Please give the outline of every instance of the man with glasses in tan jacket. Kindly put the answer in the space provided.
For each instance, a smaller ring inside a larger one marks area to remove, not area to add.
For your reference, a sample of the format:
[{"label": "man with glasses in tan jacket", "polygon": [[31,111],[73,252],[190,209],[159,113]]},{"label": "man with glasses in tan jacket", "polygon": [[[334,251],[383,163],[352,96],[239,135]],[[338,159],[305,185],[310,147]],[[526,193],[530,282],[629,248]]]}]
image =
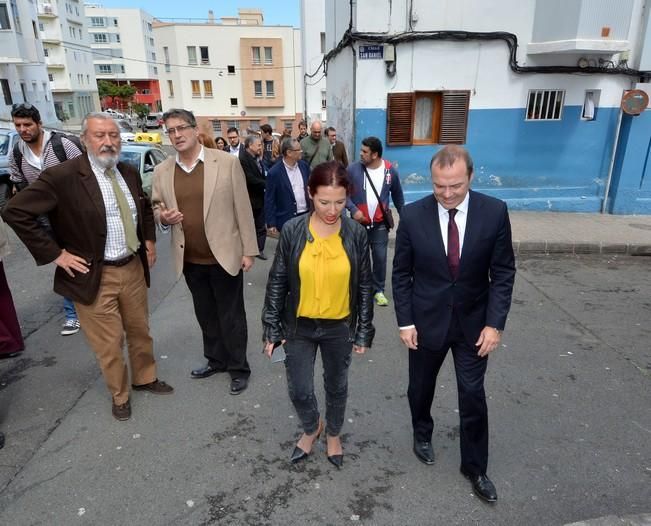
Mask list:
[{"label": "man with glasses in tan jacket", "polygon": [[219,372],[227,372],[231,375],[230,394],[238,395],[247,387],[250,370],[246,355],[247,341],[247,326],[243,295],[243,272],[250,269],[258,252],[254,222],[244,175],[238,158],[220,150],[206,149],[199,143],[196,119],[190,110],[172,109],[164,114],[163,118],[171,143],[178,154],[161,163],[155,168],[152,191],[155,219],[166,230],[170,228],[174,267],[178,277],[183,273],[192,296],[196,317],[202,331],[204,355],[208,363],[190,373],[196,379],[208,377]]}]

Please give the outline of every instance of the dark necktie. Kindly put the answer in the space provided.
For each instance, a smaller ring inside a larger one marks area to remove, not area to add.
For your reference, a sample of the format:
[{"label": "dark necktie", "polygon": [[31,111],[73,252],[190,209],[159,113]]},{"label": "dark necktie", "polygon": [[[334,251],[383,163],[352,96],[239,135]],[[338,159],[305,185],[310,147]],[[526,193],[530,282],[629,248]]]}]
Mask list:
[{"label": "dark necktie", "polygon": [[460,256],[460,249],[459,234],[457,226],[454,220],[454,218],[458,210],[456,209],[449,210],[448,235],[448,251],[447,256],[449,269],[453,279],[456,280],[459,272]]}]

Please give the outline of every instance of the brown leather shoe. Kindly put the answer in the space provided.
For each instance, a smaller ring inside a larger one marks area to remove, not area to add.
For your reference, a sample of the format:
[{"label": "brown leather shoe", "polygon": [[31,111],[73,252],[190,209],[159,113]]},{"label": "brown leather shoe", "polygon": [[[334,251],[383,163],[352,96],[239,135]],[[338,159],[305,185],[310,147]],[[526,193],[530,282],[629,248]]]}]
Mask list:
[{"label": "brown leather shoe", "polygon": [[161,395],[166,394],[170,394],[174,391],[173,387],[167,384],[163,381],[157,379],[151,383],[140,385],[132,385],[132,388],[137,391],[147,391],[152,393]]},{"label": "brown leather shoe", "polygon": [[131,415],[131,410],[130,401],[128,400],[123,404],[118,405],[113,402],[112,407],[112,413],[115,419],[120,421],[124,421],[130,419]]}]

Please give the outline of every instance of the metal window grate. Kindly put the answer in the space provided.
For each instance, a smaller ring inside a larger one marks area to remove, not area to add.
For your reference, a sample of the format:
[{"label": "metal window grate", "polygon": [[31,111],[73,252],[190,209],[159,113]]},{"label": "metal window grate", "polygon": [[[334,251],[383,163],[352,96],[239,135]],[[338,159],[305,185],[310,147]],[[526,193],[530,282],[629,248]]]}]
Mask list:
[{"label": "metal window grate", "polygon": [[530,90],[528,96],[527,107],[527,111],[525,120],[529,121],[534,120],[561,120],[565,93],[565,90]]}]

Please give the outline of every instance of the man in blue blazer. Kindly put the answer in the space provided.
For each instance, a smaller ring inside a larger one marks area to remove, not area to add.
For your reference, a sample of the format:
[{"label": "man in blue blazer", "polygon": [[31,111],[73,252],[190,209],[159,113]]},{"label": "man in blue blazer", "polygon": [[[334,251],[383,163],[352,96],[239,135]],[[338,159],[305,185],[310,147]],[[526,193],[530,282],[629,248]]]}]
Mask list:
[{"label": "man in blue blazer", "polygon": [[433,465],[434,457],[431,441],[433,426],[431,410],[437,374],[449,349],[452,351],[457,379],[460,421],[461,473],[471,480],[475,493],[485,501],[495,502],[497,498],[495,487],[486,474],[488,458],[488,424],[484,379],[489,354],[498,348],[510,307],[515,274],[510,223],[506,204],[500,200],[469,190],[473,175],[473,163],[467,151],[459,146],[446,146],[433,157],[430,165],[434,194],[406,206],[402,212],[396,238],[393,271],[393,293],[400,338],[409,349],[409,383],[408,392],[414,436],[414,453],[424,463]]},{"label": "man in blue blazer", "polygon": [[307,183],[310,172],[309,164],[301,159],[302,151],[299,141],[289,138],[282,142],[281,149],[282,161],[275,163],[267,175],[264,207],[265,211],[266,224],[270,235],[277,235],[286,221],[309,211],[309,201],[307,191]]}]

